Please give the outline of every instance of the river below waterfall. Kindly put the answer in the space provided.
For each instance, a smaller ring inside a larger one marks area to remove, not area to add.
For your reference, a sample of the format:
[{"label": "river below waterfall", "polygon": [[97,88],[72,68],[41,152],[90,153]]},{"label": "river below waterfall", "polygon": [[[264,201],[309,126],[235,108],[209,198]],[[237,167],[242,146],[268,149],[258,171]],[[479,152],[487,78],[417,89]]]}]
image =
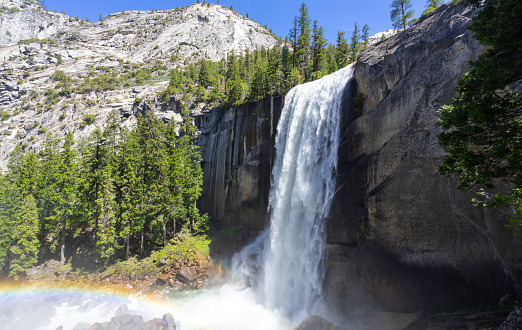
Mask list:
[{"label": "river below waterfall", "polygon": [[169,304],[156,305],[144,301],[140,295],[128,296],[80,291],[72,289],[46,290],[3,290],[0,294],[0,329],[58,329],[61,325],[65,329],[83,329],[96,322],[107,322],[116,316],[124,314],[141,315],[145,322],[169,312],[174,316],[179,329],[292,329],[308,316],[315,313],[329,319],[322,298],[322,287],[325,271],[325,247],[326,237],[323,220],[328,214],[330,203],[334,190],[342,99],[345,88],[354,71],[351,65],[316,81],[297,86],[287,94],[278,127],[276,139],[276,154],[272,175],[272,187],[270,193],[270,227],[241,252],[234,256],[231,267],[232,281],[222,286],[195,291],[164,291]]}]

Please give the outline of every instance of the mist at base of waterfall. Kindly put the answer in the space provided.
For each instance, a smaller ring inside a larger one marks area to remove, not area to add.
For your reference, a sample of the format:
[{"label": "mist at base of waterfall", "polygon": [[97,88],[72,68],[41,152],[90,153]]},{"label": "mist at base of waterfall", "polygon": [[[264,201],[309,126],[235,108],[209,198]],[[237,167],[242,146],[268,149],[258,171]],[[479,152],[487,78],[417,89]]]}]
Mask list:
[{"label": "mist at base of waterfall", "polygon": [[169,299],[172,313],[180,324],[183,330],[207,329],[226,330],[262,329],[281,330],[286,330],[293,329],[296,325],[292,323],[275,310],[269,310],[258,301],[256,295],[250,288],[234,284],[226,284],[219,287],[189,292],[185,298]]}]

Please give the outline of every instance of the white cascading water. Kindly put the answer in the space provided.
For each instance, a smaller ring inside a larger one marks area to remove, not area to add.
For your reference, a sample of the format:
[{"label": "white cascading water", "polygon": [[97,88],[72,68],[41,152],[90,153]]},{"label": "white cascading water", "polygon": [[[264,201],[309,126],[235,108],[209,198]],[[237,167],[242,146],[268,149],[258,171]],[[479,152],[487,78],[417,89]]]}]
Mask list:
[{"label": "white cascading water", "polygon": [[[234,259],[234,266],[246,275],[248,282],[257,286],[256,291],[266,306],[293,320],[297,320],[319,311],[322,294],[322,287],[325,273],[324,260],[326,235],[324,220],[328,213],[335,186],[335,175],[338,157],[337,151],[339,143],[342,97],[346,86],[353,73],[353,67],[349,66],[319,80],[295,87],[287,94],[278,127],[276,139],[276,156],[272,171],[273,179],[269,200],[270,228],[259,238]],[[252,264],[259,263],[259,258],[263,260],[260,273],[257,278],[252,278]],[[256,255],[259,250],[263,250],[263,257]]]}]

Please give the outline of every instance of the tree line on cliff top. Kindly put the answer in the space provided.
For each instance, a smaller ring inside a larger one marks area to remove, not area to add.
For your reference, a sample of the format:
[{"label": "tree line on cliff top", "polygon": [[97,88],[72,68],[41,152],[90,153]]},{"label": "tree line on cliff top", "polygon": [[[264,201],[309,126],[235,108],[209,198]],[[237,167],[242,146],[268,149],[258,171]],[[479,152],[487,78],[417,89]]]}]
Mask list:
[{"label": "tree line on cliff top", "polygon": [[356,22],[350,41],[347,40],[344,32],[339,32],[336,45],[329,44],[325,38],[324,29],[316,20],[312,23],[306,4],[302,3],[299,9],[299,15],[294,17],[289,33],[284,42],[280,40],[275,46],[270,49],[247,50],[242,54],[229,53],[226,59],[216,62],[203,60],[185,67],[172,70],[170,84],[162,95],[167,98],[173,98],[183,94],[192,95],[197,102],[203,102],[228,105],[236,105],[245,102],[258,100],[270,94],[283,94],[298,84],[318,79],[339,69],[355,61],[360,51],[369,45],[369,28],[366,24],[361,28]]},{"label": "tree line on cliff top", "polygon": [[180,231],[207,232],[210,225],[208,217],[200,213],[195,204],[201,193],[202,182],[201,157],[194,143],[196,129],[192,124],[186,107],[182,107],[183,121],[179,126],[172,120],[167,126],[150,112],[138,117],[137,127],[130,130],[121,125],[119,115],[113,112],[104,128],[96,130],[88,140],[78,142],[79,148],[73,148],[74,141],[70,132],[62,142],[49,133],[40,153],[23,152],[21,148],[15,149],[9,161],[7,174],[0,176],[0,270],[15,277],[37,263],[40,255],[59,258],[63,264],[74,254],[74,247],[66,247],[66,240],[71,241],[72,237],[79,237],[89,242],[92,246],[99,265],[105,265],[117,259],[128,259],[130,255],[143,255],[166,244]]}]

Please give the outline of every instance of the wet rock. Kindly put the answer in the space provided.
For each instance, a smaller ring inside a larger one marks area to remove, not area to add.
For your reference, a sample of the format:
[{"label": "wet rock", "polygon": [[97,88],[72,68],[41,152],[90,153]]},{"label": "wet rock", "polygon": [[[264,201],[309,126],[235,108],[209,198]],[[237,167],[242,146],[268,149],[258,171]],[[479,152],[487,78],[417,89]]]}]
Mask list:
[{"label": "wet rock", "polygon": [[176,329],[176,323],[174,318],[171,313],[167,313],[163,315],[162,320],[168,325],[169,329]]},{"label": "wet rock", "polygon": [[157,290],[155,290],[150,294],[146,296],[146,299],[151,302],[157,304],[167,305],[168,303],[167,297],[161,291]]},{"label": "wet rock", "polygon": [[112,318],[110,324],[114,327],[118,327],[124,329],[132,330],[133,329],[140,329],[141,327],[144,323],[143,317],[141,315],[137,315],[123,314],[125,315],[116,316]]},{"label": "wet rock", "polygon": [[[89,330],[93,329],[88,323],[84,322],[79,322],[72,328],[75,330],[84,330],[89,329]],[[106,329],[100,324],[101,325],[96,328],[93,328],[96,329]],[[98,322],[97,324],[99,324]]]},{"label": "wet rock", "polygon": [[128,308],[127,304],[122,304],[115,312],[115,316],[118,316],[126,314],[129,312],[129,308]]},{"label": "wet rock", "polygon": [[422,313],[421,312],[407,313],[397,313],[381,311],[373,311],[367,313],[360,319],[359,324],[359,329],[365,329],[400,330],[405,329],[420,318]]},{"label": "wet rock", "polygon": [[518,307],[510,313],[505,321],[500,325],[498,329],[501,330],[515,330],[522,329],[522,308]]},{"label": "wet rock", "polygon": [[339,330],[343,329],[328,321],[316,315],[312,315],[306,319],[296,328],[293,330]]},{"label": "wet rock", "polygon": [[[99,323],[95,323],[86,329],[91,330],[104,330],[107,328],[103,325],[105,324]],[[80,330],[75,327],[74,330]]]},{"label": "wet rock", "polygon": [[155,319],[145,322],[144,326],[143,327],[144,330],[161,330],[168,329],[168,325],[162,319],[156,318]]},{"label": "wet rock", "polygon": [[199,262],[199,270],[203,272],[203,271],[207,271],[210,267],[210,263],[206,260],[203,260]]}]

